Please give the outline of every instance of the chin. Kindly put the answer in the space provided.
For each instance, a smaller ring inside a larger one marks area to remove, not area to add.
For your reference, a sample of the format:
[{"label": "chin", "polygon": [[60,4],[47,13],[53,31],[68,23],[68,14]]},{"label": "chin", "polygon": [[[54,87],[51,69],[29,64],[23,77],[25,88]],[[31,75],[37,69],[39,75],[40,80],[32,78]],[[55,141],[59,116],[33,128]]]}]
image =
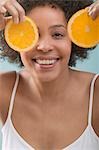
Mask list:
[{"label": "chin", "polygon": [[58,78],[58,75],[53,74],[55,75],[52,74],[51,76],[51,74],[47,75],[40,75],[39,73],[38,77],[39,81],[44,83],[48,83],[54,81]]},{"label": "chin", "polygon": [[57,80],[59,76],[59,72],[58,71],[54,71],[52,72],[45,72],[41,73],[43,72],[39,72],[37,73],[36,71],[36,76],[40,82],[44,82],[45,83],[46,82],[47,83]]}]

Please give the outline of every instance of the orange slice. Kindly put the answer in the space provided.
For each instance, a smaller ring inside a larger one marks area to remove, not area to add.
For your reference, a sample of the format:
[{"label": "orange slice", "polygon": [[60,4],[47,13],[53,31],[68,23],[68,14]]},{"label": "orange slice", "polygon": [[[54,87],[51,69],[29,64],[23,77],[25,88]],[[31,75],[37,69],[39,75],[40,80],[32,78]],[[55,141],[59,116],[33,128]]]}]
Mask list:
[{"label": "orange slice", "polygon": [[98,16],[95,20],[91,20],[93,19],[88,15],[87,9],[84,9],[80,10],[73,15],[70,19],[68,23],[67,28],[69,35],[70,38],[72,42],[81,47],[85,48],[89,48],[94,46],[98,44],[99,42],[99,18]]},{"label": "orange slice", "polygon": [[5,28],[5,39],[8,45],[14,50],[19,52],[31,50],[34,47],[38,40],[38,30],[35,23],[28,17],[26,17],[25,21],[18,24],[15,24],[12,20],[12,19],[8,22]]}]

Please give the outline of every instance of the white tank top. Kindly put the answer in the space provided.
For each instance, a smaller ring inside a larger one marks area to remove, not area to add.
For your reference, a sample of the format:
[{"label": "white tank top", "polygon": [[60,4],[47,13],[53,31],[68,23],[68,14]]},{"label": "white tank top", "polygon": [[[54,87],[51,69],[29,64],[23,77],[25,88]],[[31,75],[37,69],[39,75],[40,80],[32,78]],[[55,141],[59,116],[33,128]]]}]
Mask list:
[{"label": "white tank top", "polygon": [[[17,76],[14,88],[12,94],[9,110],[7,119],[3,127],[2,128],[2,150],[36,150],[26,142],[21,136],[15,128],[13,124],[11,119],[11,115],[13,107],[16,92],[18,85],[19,79],[19,75],[17,72]],[[95,81],[98,76],[98,75],[99,74],[95,75],[92,81],[90,91],[90,96],[89,109],[88,120],[88,124],[86,128],[80,137],[71,144],[63,149],[61,150],[99,150],[99,138],[96,134],[91,124],[92,112],[93,99],[94,89],[94,85]]]}]

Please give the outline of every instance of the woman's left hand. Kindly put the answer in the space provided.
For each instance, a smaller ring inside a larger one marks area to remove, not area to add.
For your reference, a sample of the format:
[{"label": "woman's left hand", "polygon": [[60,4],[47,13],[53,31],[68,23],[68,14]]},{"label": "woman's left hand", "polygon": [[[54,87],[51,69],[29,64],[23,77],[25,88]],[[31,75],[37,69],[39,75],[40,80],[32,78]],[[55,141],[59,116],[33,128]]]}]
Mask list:
[{"label": "woman's left hand", "polygon": [[97,0],[97,1],[93,3],[93,4],[88,7],[88,12],[89,14],[92,18],[94,21],[99,15],[99,0]]}]

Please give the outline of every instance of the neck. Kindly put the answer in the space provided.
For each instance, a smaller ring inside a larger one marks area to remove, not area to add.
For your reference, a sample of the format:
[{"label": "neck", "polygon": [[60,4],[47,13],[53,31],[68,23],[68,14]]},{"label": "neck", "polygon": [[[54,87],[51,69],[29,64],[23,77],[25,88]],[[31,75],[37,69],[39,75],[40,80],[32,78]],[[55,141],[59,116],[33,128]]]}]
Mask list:
[{"label": "neck", "polygon": [[[56,80],[48,82],[41,82],[35,78],[33,76],[32,80],[34,81],[30,83],[33,85],[34,82],[33,90],[33,92],[35,88],[35,94],[40,96],[40,99],[44,101],[44,100],[48,100],[51,101],[51,99],[55,101],[63,97],[66,92],[66,88],[68,87],[70,80],[71,75],[70,71],[71,72],[69,68],[66,70],[64,70],[64,71]],[[34,80],[35,79],[35,82]]]},{"label": "neck", "polygon": [[43,94],[47,96],[54,96],[59,94],[57,93],[62,93],[59,91],[64,91],[66,88],[66,84],[67,86],[70,77],[70,73],[69,69],[67,70],[66,70],[59,76],[61,77],[59,77],[55,80],[50,81],[52,82],[48,82],[42,83],[43,91],[42,95]]}]

